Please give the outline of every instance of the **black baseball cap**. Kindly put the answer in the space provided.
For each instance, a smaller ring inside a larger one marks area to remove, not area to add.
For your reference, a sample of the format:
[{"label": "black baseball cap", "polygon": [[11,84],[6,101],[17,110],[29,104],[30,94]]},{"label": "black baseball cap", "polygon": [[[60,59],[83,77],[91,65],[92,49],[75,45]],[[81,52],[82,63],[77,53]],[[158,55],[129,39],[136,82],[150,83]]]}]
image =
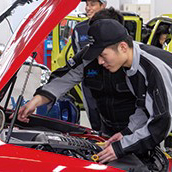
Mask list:
[{"label": "black baseball cap", "polygon": [[91,24],[88,32],[89,38],[89,47],[87,51],[83,57],[83,59],[88,60],[92,60],[98,57],[106,47],[117,43],[122,41],[123,40],[128,37],[128,33],[125,27],[117,21],[113,19],[101,19],[96,21],[92,24]]}]

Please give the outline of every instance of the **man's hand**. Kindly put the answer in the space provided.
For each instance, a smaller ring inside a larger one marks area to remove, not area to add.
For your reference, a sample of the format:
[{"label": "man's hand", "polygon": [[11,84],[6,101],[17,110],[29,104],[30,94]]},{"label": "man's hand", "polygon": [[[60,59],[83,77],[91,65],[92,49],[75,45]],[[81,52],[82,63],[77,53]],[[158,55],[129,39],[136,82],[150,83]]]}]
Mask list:
[{"label": "man's hand", "polygon": [[117,159],[116,155],[112,147],[111,143],[115,142],[116,141],[120,140],[124,137],[123,136],[119,131],[118,133],[114,134],[110,139],[106,141],[104,148],[104,150],[97,154],[99,157],[100,164],[101,163],[103,163],[112,161],[116,159]]},{"label": "man's hand", "polygon": [[[29,120],[28,116],[32,114],[35,110],[36,108],[34,104],[33,105],[32,101],[29,102],[25,105],[21,107],[18,113],[18,120],[24,122],[28,123],[29,121]],[[9,118],[11,118],[9,119],[13,118],[13,113]]]},{"label": "man's hand", "polygon": [[[29,115],[30,115],[34,112],[37,107],[47,103],[51,101],[49,99],[45,97],[40,95],[36,95],[35,97],[26,104],[20,108],[18,115],[18,120],[24,122],[28,123],[29,121],[29,117],[28,119]],[[11,118],[9,119],[13,118],[13,113],[9,118]]]},{"label": "man's hand", "polygon": [[110,145],[107,147],[102,151],[97,154],[99,158],[99,163],[103,163],[112,161],[116,159],[117,159],[116,155],[112,147],[112,145]]},{"label": "man's hand", "polygon": [[121,140],[123,137],[123,135],[119,132],[115,134],[111,137],[111,138],[106,141],[104,148],[106,148],[113,142]]}]

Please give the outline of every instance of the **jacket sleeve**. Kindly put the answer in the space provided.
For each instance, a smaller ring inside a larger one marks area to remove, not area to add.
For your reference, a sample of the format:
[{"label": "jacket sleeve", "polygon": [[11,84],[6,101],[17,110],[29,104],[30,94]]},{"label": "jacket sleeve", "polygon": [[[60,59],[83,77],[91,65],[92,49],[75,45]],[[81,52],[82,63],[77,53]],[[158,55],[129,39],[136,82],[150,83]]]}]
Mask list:
[{"label": "jacket sleeve", "polygon": [[[129,128],[134,131],[133,132],[133,133],[129,135],[125,135],[122,140],[112,143],[112,145],[116,154],[118,158],[123,156],[126,154],[132,153],[141,154],[146,152],[147,151],[152,149],[165,139],[165,138],[171,130],[170,125],[171,127],[171,112],[170,107],[172,107],[172,102],[171,98],[172,96],[172,92],[170,91],[171,87],[168,88],[169,84],[170,84],[170,79],[165,82],[169,82],[169,83],[165,83],[161,77],[153,77],[151,83],[147,83],[149,84],[149,88],[147,90],[145,98],[145,107],[149,114],[149,116],[147,120],[139,117],[143,116],[142,111],[136,110],[135,114],[132,115],[130,119],[136,119],[129,123]],[[144,120],[140,124],[139,120]]]},{"label": "jacket sleeve", "polygon": [[76,27],[75,27],[73,31],[72,38],[71,36],[72,42],[71,40],[72,43],[72,47],[75,55],[79,50],[80,49],[79,46],[78,33]]},{"label": "jacket sleeve", "polygon": [[74,68],[71,68],[67,66],[58,69],[52,73],[50,79],[48,83],[43,86],[38,88],[36,91],[34,95],[38,94],[46,97],[52,101],[50,102],[54,102],[54,101],[62,96],[68,91],[72,88],[77,84],[78,84],[82,81],[83,77],[83,65],[81,62],[81,64]]},{"label": "jacket sleeve", "polygon": [[148,119],[145,113],[141,108],[137,108],[134,114],[129,117],[129,122],[128,127],[127,127],[123,130],[121,132],[123,136],[126,135],[132,134],[133,132],[142,127],[145,125]]}]

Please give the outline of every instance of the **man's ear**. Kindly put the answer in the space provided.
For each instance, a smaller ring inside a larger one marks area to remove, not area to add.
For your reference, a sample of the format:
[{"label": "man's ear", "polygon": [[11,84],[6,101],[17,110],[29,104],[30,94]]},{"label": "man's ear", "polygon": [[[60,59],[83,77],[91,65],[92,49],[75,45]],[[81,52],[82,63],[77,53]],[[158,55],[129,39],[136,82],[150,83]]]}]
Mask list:
[{"label": "man's ear", "polygon": [[101,10],[102,9],[106,8],[107,4],[103,3],[101,6]]},{"label": "man's ear", "polygon": [[120,42],[118,46],[118,50],[121,52],[126,53],[128,49],[129,48],[127,43],[125,42]]}]

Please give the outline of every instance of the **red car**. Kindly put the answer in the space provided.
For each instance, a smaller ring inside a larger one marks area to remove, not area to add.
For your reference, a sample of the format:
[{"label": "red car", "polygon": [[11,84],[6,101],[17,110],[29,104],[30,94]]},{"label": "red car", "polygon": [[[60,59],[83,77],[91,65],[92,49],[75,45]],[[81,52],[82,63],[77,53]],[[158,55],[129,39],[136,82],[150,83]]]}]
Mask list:
[{"label": "red car", "polygon": [[[124,170],[94,162],[94,155],[101,151],[103,149],[95,143],[98,142],[103,142],[108,138],[101,136],[101,134],[90,129],[82,127],[78,125],[33,114],[30,118],[30,122],[26,124],[18,121],[14,117],[11,121],[9,117],[13,112],[15,117],[20,106],[17,106],[15,111],[7,108],[10,95],[14,87],[18,70],[29,55],[30,57],[38,45],[49,33],[57,24],[64,17],[77,6],[80,0],[44,0],[40,6],[21,24],[18,30],[14,33],[5,50],[0,58],[0,101],[6,99],[5,105],[0,107],[0,119],[1,123],[0,144],[0,171],[3,172],[9,171],[14,172],[30,172],[37,171],[46,172],[75,171],[73,172],[82,171],[110,171],[119,172]],[[155,164],[159,171],[168,171],[168,161],[159,149],[153,154],[150,155],[156,160]],[[23,89],[19,97],[18,102],[22,100]],[[5,123],[3,119],[4,113],[6,118]]]}]

